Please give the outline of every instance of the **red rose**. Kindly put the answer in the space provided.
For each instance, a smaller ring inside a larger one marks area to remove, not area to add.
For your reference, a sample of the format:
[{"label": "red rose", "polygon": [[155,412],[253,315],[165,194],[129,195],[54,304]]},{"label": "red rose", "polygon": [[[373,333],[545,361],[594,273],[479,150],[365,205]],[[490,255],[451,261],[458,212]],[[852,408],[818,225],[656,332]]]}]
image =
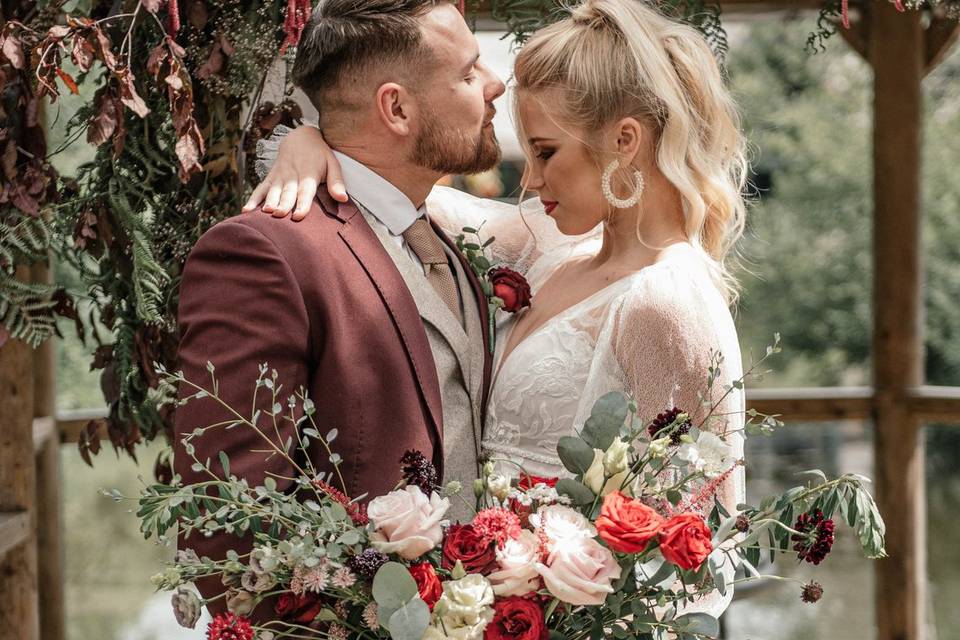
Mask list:
[{"label": "red rose", "polygon": [[560,478],[552,477],[545,477],[521,473],[517,488],[522,491],[526,491],[538,484],[544,484],[549,487],[554,488]]},{"label": "red rose", "polygon": [[611,550],[627,553],[639,553],[646,547],[647,543],[657,535],[665,520],[655,510],[639,501],[631,498],[616,490],[605,497],[596,526],[599,537],[605,541]]},{"label": "red rose", "polygon": [[298,596],[291,593],[284,593],[279,598],[275,606],[275,612],[281,619],[291,621],[302,624],[310,624],[323,608],[323,605],[317,596],[312,594],[303,594]]},{"label": "red rose", "polygon": [[701,516],[693,513],[678,514],[671,518],[663,526],[660,532],[660,550],[666,560],[684,569],[689,570],[698,568],[712,551],[711,532]]},{"label": "red rose", "polygon": [[520,597],[509,597],[498,600],[494,605],[494,618],[487,626],[484,633],[485,640],[546,640],[549,634],[547,629],[543,611],[539,604],[532,600]]},{"label": "red rose", "polygon": [[428,605],[431,611],[436,603],[440,598],[443,592],[440,580],[430,562],[424,562],[410,567],[409,571],[417,583],[420,598]]},{"label": "red rose", "polygon": [[476,573],[487,574],[498,569],[494,545],[490,541],[485,541],[475,530],[473,526],[469,525],[451,525],[448,530],[443,548],[442,567],[447,570],[451,570],[459,559],[467,573]]},{"label": "red rose", "polygon": [[509,312],[516,312],[525,307],[529,307],[532,297],[529,285],[523,275],[505,267],[500,267],[490,271],[489,277],[493,286],[494,295],[500,298],[504,304],[503,308]]}]

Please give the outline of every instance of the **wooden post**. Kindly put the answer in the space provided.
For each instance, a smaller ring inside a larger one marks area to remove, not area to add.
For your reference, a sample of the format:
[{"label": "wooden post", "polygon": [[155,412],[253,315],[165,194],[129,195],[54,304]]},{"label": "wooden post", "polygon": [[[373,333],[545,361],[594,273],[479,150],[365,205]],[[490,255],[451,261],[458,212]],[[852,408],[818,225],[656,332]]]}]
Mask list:
[{"label": "wooden post", "polygon": [[922,106],[921,83],[924,72],[924,38],[919,11],[898,12],[893,4],[885,1],[869,3],[869,59],[875,73],[874,122],[874,176],[873,301],[874,309],[873,360],[876,481],[879,507],[888,525],[886,543],[889,558],[876,562],[876,615],[879,640],[922,640],[924,636],[924,615],[926,595],[925,540],[925,497],[923,451],[918,420],[907,402],[908,389],[923,383],[923,331],[920,188]]},{"label": "wooden post", "polygon": [[[61,496],[60,443],[56,428],[48,431],[49,437],[42,438],[40,448],[36,452],[36,490],[35,507],[37,528],[36,535],[38,554],[38,603],[40,612],[40,640],[64,640],[66,634],[65,627],[64,544]],[[55,338],[52,338],[33,351],[34,397],[34,418],[47,418],[55,425],[56,409]],[[50,269],[45,265],[37,264],[32,269],[33,282],[51,282]]]},{"label": "wooden post", "polygon": [[[32,434],[33,400],[32,350],[22,341],[11,339],[0,350],[0,512],[21,512],[30,516],[30,531],[34,528],[32,503],[35,489],[34,447]],[[29,534],[23,544],[7,551],[0,561],[0,632],[6,640],[36,640],[39,635],[36,538]],[[29,279],[29,269],[18,269],[18,275]]]}]

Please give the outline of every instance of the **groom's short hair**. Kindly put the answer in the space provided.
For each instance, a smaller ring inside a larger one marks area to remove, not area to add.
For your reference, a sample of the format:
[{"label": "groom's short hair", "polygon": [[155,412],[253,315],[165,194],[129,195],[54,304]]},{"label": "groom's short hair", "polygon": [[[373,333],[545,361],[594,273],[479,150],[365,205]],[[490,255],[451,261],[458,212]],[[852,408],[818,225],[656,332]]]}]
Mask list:
[{"label": "groom's short hair", "polygon": [[292,80],[307,96],[318,110],[322,129],[337,112],[356,110],[361,105],[355,90],[366,90],[370,81],[387,81],[384,75],[388,73],[398,80],[410,79],[414,70],[419,77],[431,66],[431,51],[423,40],[419,19],[435,7],[444,4],[449,4],[449,0],[320,0],[301,36],[292,70]]}]

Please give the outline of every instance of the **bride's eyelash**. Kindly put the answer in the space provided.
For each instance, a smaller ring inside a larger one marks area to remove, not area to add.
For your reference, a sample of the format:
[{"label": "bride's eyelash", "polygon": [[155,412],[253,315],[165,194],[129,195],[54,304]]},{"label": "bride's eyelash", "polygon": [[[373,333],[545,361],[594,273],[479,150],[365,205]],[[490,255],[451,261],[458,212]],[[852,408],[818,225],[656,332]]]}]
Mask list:
[{"label": "bride's eyelash", "polygon": [[554,150],[548,149],[544,149],[546,150],[542,150],[536,154],[536,157],[542,160],[546,160],[550,158],[554,154]]}]

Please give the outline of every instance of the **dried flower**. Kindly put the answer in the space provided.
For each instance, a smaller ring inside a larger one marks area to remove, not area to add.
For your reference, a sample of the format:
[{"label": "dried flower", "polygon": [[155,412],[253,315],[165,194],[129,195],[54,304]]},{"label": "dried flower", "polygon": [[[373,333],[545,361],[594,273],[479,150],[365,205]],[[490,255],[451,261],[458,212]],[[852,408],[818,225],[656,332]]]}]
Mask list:
[{"label": "dried flower", "polygon": [[749,530],[750,526],[750,520],[748,516],[744,514],[741,514],[737,516],[735,523],[735,527],[740,533],[745,533]]},{"label": "dried flower", "polygon": [[253,595],[247,591],[239,590],[231,590],[227,598],[226,603],[228,611],[239,616],[245,616],[251,613],[255,604]]},{"label": "dried flower", "polygon": [[440,485],[437,471],[434,465],[420,451],[410,450],[404,454],[400,460],[404,479],[408,485],[417,485],[427,497],[433,492],[438,490]]},{"label": "dried flower", "polygon": [[318,479],[313,479],[313,485],[319,490],[334,501],[340,504],[346,509],[349,516],[355,525],[360,526],[365,526],[369,522],[364,505],[352,502],[346,495],[329,484]]},{"label": "dried flower", "polygon": [[815,581],[811,581],[803,586],[801,596],[801,600],[806,603],[815,603],[820,600],[823,594],[823,588],[821,584]]},{"label": "dried flower", "polygon": [[175,618],[180,625],[187,628],[193,629],[199,619],[201,611],[201,603],[198,596],[192,591],[184,587],[180,587],[173,596],[171,602],[174,609]]},{"label": "dried flower", "polygon": [[799,559],[817,565],[824,560],[829,553],[834,542],[834,524],[832,520],[824,518],[822,511],[818,509],[812,512],[801,514],[798,518],[793,528],[801,533],[791,535],[791,540],[796,543],[793,548],[798,554]]},{"label": "dried flower", "polygon": [[221,613],[216,616],[208,626],[207,635],[207,640],[253,640],[254,634],[250,621],[246,618],[230,613]]}]

